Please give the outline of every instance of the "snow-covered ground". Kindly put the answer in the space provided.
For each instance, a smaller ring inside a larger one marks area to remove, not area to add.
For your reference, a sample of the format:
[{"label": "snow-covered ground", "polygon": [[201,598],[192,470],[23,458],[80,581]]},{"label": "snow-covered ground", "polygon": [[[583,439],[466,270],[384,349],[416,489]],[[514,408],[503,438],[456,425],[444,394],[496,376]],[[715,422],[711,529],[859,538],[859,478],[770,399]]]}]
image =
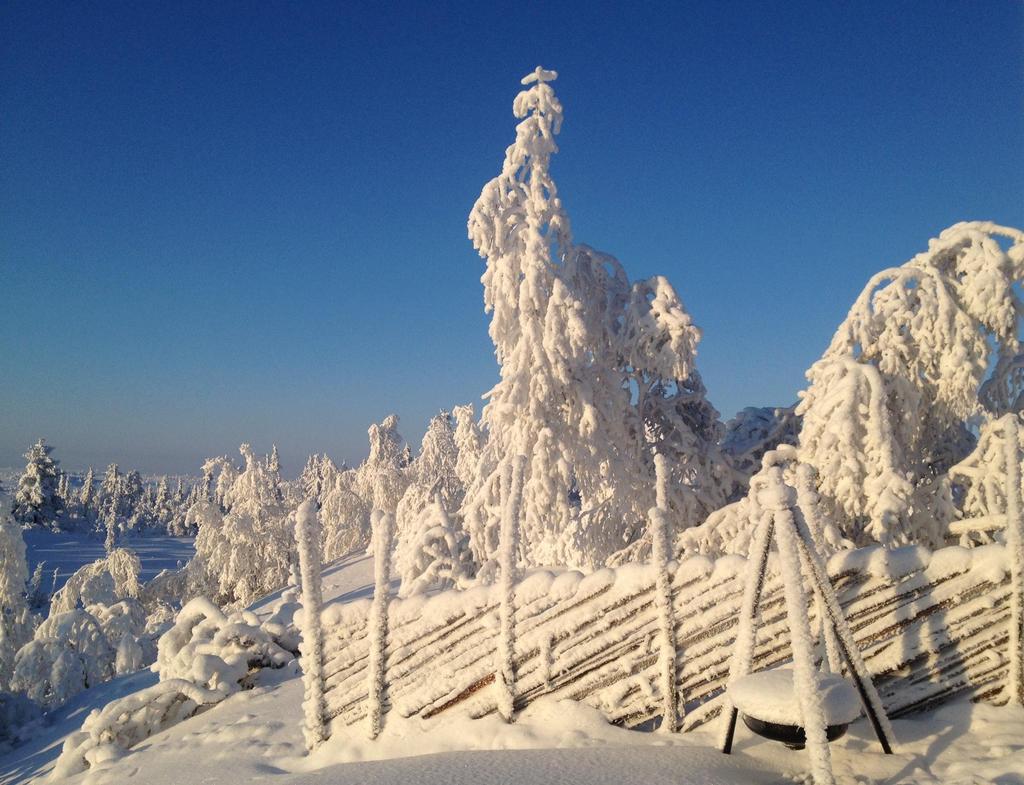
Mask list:
[{"label": "snow-covered ground", "polygon": [[[60,588],[71,574],[84,565],[105,557],[104,540],[101,535],[76,532],[54,532],[46,529],[32,528],[23,531],[30,575],[39,562],[45,562],[43,587],[50,590],[54,569],[58,570],[56,588]],[[131,549],[138,555],[141,563],[140,581],[148,581],[164,569],[174,569],[188,561],[194,552],[193,537],[170,537],[161,535],[129,536],[117,542],[119,546]]]},{"label": "snow-covered ground", "polygon": [[[152,737],[118,760],[69,780],[99,785],[263,782],[284,785],[307,783],[504,783],[650,783],[748,785],[805,781],[807,755],[761,739],[740,726],[733,756],[724,756],[716,750],[717,727],[676,736],[623,730],[606,724],[596,711],[571,702],[537,701],[511,726],[494,717],[474,721],[453,714],[426,721],[387,716],[383,736],[369,742],[362,727],[340,729],[313,757],[304,756],[302,737],[302,683],[296,664],[280,670],[263,672],[255,689],[234,695],[208,711]],[[832,745],[838,782],[865,785],[905,783],[945,785],[1024,785],[1024,709],[955,703],[929,715],[894,721],[899,748],[894,756],[883,756],[865,720],[855,722],[847,736]],[[91,709],[156,682],[156,675],[143,671],[87,691],[56,712],[31,741],[0,759],[0,783],[41,781],[51,770],[65,736],[76,730]],[[325,572],[325,598],[343,602],[367,596],[372,592],[372,558],[361,556],[341,561]],[[257,613],[270,607],[273,597],[256,604]]]}]

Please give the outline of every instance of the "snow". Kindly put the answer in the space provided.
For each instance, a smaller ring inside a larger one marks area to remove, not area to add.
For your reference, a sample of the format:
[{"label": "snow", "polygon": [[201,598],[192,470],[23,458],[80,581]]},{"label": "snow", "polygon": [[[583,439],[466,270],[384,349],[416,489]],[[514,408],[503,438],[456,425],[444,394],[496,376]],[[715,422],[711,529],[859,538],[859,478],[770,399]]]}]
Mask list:
[{"label": "snow", "polygon": [[[948,550],[938,551],[933,554],[919,544],[893,548],[875,546],[843,551],[835,554],[828,560],[828,572],[833,575],[849,572],[865,572],[876,577],[897,580],[928,566],[929,560]],[[959,549],[964,551],[969,560],[971,555],[964,549]]]},{"label": "snow", "polygon": [[[243,443],[244,471],[225,458],[210,458],[192,492],[146,491],[141,475],[110,465],[96,494],[91,470],[79,495],[41,441],[31,448],[16,492],[17,520],[32,525],[106,531],[107,539],[28,531],[32,567],[51,549],[54,599],[30,643],[17,649],[49,592],[39,568],[22,603],[26,566],[18,527],[6,527],[6,622],[0,626],[0,670],[48,712],[6,720],[0,738],[28,742],[0,757],[0,783],[39,780],[84,783],[277,782],[622,782],[761,783],[811,779],[817,784],[1020,782],[1024,771],[1024,545],[1017,413],[1024,398],[1020,282],[1024,274],[1024,232],[982,222],[954,224],[909,262],[873,276],[816,364],[795,410],[745,410],[726,430],[708,399],[694,360],[702,336],[672,285],[661,275],[632,283],[616,258],[576,242],[549,168],[564,114],[551,85],[557,74],[537,67],[512,105],[519,124],[499,175],[486,184],[469,217],[469,237],[487,264],[481,281],[500,375],[477,424],[470,406],[435,416],[415,460],[393,414],[369,428],[370,457],[352,471],[314,455],[298,484],[282,483],[277,450],[261,459]],[[744,734],[727,758],[717,753],[709,720],[737,712],[804,727],[809,749],[800,755]],[[890,726],[877,689],[895,712],[918,709],[957,693],[990,700],[1010,691],[1007,706],[956,704]],[[199,530],[174,559],[172,538],[127,539],[153,525],[172,533]],[[390,563],[396,518],[406,596],[394,602]],[[850,735],[829,747],[824,726],[854,719]],[[883,546],[833,556],[834,590],[821,555],[872,542]],[[193,555],[187,570],[168,571],[144,589],[139,583]],[[858,691],[835,675],[840,651]],[[956,533],[964,546],[930,552]],[[792,668],[749,674],[791,657]],[[4,692],[0,715],[20,712]],[[662,730],[688,733],[642,733],[660,716]],[[305,621],[302,662],[296,614]],[[321,557],[342,559],[320,575]],[[127,673],[153,658],[151,673]],[[822,633],[829,665],[818,666]],[[466,591],[431,593],[473,581]],[[855,722],[863,701],[870,723]]]},{"label": "snow", "polygon": [[[431,720],[403,719],[392,712],[378,740],[368,741],[360,725],[335,733],[312,758],[304,757],[302,683],[298,666],[260,672],[253,689],[237,693],[201,714],[153,734],[122,756],[66,780],[69,785],[182,785],[182,781],[226,785],[257,780],[270,785],[310,785],[322,782],[373,785],[377,783],[537,785],[542,782],[588,785],[625,782],[748,785],[802,781],[807,769],[807,756],[740,730],[731,756],[718,753],[713,724],[689,733],[667,735],[630,731],[609,725],[593,710],[572,702],[539,701],[527,707],[510,726],[494,715],[477,720],[447,713]],[[870,726],[862,719],[853,723],[846,737],[830,744],[836,781],[842,785],[966,785],[1024,783],[1024,709],[957,702],[930,713],[892,722],[900,745],[896,756],[882,756]],[[53,713],[47,726],[38,728],[26,744],[0,757],[0,785],[42,781],[52,768],[65,737],[79,730],[89,710],[153,685],[157,676],[146,671],[117,679],[83,693]],[[363,605],[373,588],[372,557],[358,554],[324,569],[324,595],[337,609]],[[568,573],[553,578],[552,587],[580,581],[578,574]],[[263,619],[280,592],[253,606]]]},{"label": "snow", "polygon": [[[22,531],[26,545],[30,574],[40,562],[45,562],[44,588],[50,590],[53,571],[57,570],[56,588],[62,587],[65,582],[78,568],[106,557],[103,540],[97,536],[76,532],[55,532],[46,529],[33,528]],[[156,535],[130,535],[120,539],[119,546],[136,552],[141,562],[140,581],[149,581],[164,569],[173,570],[190,559],[194,552],[194,538]]]},{"label": "snow", "polygon": [[[789,725],[802,726],[800,702],[793,686],[793,670],[789,668],[776,668],[746,675],[729,685],[729,695],[733,704],[743,713],[766,722]],[[854,722],[861,713],[861,704],[855,688],[846,680],[833,674],[821,673],[817,679],[822,711],[828,726]]]}]

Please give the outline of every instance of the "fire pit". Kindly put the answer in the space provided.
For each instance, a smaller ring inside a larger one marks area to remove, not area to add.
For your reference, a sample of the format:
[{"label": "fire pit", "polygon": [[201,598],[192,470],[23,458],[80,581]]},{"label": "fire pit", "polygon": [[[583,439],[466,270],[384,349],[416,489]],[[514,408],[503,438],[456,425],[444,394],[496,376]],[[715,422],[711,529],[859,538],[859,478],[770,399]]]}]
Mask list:
[{"label": "fire pit", "polygon": [[[766,738],[781,742],[793,749],[803,749],[806,742],[799,701],[793,685],[793,671],[789,668],[780,668],[749,674],[728,687],[729,698],[742,715],[743,721],[751,731]],[[843,736],[849,724],[859,716],[861,707],[859,697],[853,686],[837,675],[819,672],[816,676],[826,724],[826,735],[829,742]]]}]

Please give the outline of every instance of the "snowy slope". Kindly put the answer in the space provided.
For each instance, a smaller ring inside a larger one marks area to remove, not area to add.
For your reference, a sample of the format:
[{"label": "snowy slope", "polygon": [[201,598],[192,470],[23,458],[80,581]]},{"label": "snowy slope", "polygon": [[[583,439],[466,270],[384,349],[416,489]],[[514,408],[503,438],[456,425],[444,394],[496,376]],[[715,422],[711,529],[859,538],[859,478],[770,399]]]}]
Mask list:
[{"label": "snowy slope", "polygon": [[[759,739],[741,726],[733,756],[724,756],[715,749],[716,726],[676,736],[628,731],[607,725],[595,711],[569,702],[537,701],[511,726],[493,717],[473,721],[447,714],[430,721],[387,716],[382,737],[368,742],[363,726],[340,730],[311,759],[302,754],[302,682],[294,664],[279,671],[263,671],[257,688],[233,696],[208,711],[148,739],[119,760],[71,779],[71,783],[171,785],[260,781],[276,785],[304,783],[525,783],[676,783],[748,785],[801,781],[808,764],[807,755]],[[899,746],[896,756],[883,756],[865,721],[854,723],[848,736],[833,744],[835,770],[840,783],[902,783],[967,785],[1024,783],[1024,709],[954,704],[931,715],[893,722]],[[40,781],[52,767],[65,735],[77,729],[90,708],[153,683],[156,676],[145,671],[90,690],[57,713],[32,741],[0,759],[0,783]],[[368,596],[372,590],[372,558],[362,556],[338,562],[325,573],[325,597],[346,601]],[[266,598],[256,609],[265,609],[274,598]]]}]

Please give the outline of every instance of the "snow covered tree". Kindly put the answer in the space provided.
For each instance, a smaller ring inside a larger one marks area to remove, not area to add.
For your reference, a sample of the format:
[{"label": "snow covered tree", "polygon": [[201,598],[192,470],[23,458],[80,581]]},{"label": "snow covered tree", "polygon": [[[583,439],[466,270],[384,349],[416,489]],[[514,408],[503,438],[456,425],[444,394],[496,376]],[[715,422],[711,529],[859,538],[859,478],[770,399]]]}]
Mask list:
[{"label": "snow covered tree", "polygon": [[52,614],[36,629],[34,638],[17,652],[11,685],[13,689],[24,693],[31,699],[47,707],[57,707],[85,689],[108,680],[113,676],[116,653],[95,617],[80,607],[63,613]]},{"label": "snow covered tree", "polygon": [[[983,543],[992,542],[992,532],[1004,529],[1009,502],[1009,479],[1012,468],[1006,458],[1019,448],[1012,440],[1009,425],[1013,417],[1018,419],[1017,433],[1024,433],[1024,423],[1020,423],[1020,415],[1008,414],[998,419],[990,419],[982,425],[976,447],[964,460],[950,468],[948,475],[952,495],[958,502],[959,516],[967,520],[971,528],[964,539],[964,545],[972,541]],[[1024,463],[1024,455],[1017,455],[1017,464]],[[1024,466],[1017,469],[1017,477],[1024,475]],[[1020,492],[1024,495],[1024,485]]]},{"label": "snow covered tree", "polygon": [[199,497],[196,501],[214,501],[214,465],[209,461],[205,461],[201,469],[202,475],[199,485]]},{"label": "snow covered tree", "polygon": [[267,467],[270,479],[274,486],[275,492],[278,498],[283,500],[283,495],[281,489],[282,482],[278,449],[274,443],[271,454],[267,457]]},{"label": "snow covered tree", "polygon": [[469,217],[469,233],[475,248],[488,262],[483,276],[485,309],[492,314],[490,333],[501,369],[501,380],[489,393],[481,424],[489,436],[462,512],[479,562],[492,558],[496,550],[504,467],[518,453],[529,457],[524,479],[522,546],[528,564],[597,565],[638,537],[653,501],[654,471],[650,442],[671,458],[675,471],[670,507],[680,526],[696,524],[711,510],[727,502],[735,486],[734,472],[715,447],[721,428],[717,413],[707,402],[693,362],[700,335],[669,282],[661,277],[630,283],[618,260],[584,245],[573,245],[569,223],[549,170],[563,111],[550,85],[557,74],[540,68],[522,80],[527,87],[515,100],[514,113],[520,118],[515,143],[508,148],[501,174],[485,186]]},{"label": "snow covered tree", "polygon": [[443,411],[431,419],[422,441],[419,454],[405,471],[409,484],[396,507],[396,538],[400,547],[416,534],[421,516],[433,503],[435,495],[440,493],[445,509],[458,510],[461,506],[465,491],[457,470],[458,454],[451,414]]},{"label": "snow covered tree", "polygon": [[19,481],[14,500],[14,517],[20,523],[27,525],[40,526],[44,525],[57,527],[57,513],[59,505],[58,488],[58,462],[49,456],[53,448],[45,444],[44,439],[39,439],[24,456],[27,462],[25,470]]},{"label": "snow covered tree", "polygon": [[[857,542],[940,544],[954,509],[941,476],[972,449],[973,439],[967,425],[970,420],[986,413],[997,416],[1019,398],[1011,360],[1019,355],[1020,316],[1024,308],[1013,287],[1024,277],[1024,232],[985,222],[957,223],[930,241],[928,249],[902,266],[883,270],[871,279],[837,331],[825,355],[806,372],[810,385],[795,412],[804,418],[799,442],[801,459],[817,469],[820,493],[828,514],[842,520],[844,534]],[[1010,241],[1010,248],[1004,251],[999,238]]]},{"label": "snow covered tree", "polygon": [[11,514],[11,505],[6,497],[0,496],[0,689],[7,689],[13,671],[15,653],[32,637],[32,615],[25,600],[28,577],[26,550],[21,530]]},{"label": "snow covered tree", "polygon": [[44,583],[44,574],[46,566],[45,561],[40,561],[36,565],[28,582],[26,591],[28,607],[34,612],[38,612],[45,608],[49,603],[50,593]]},{"label": "snow covered tree", "polygon": [[216,474],[216,478],[213,493],[213,499],[225,512],[229,509],[231,488],[239,475],[237,467],[225,456],[208,459],[205,463],[203,468],[204,474],[208,471]]},{"label": "snow covered tree", "polygon": [[795,415],[795,406],[785,407],[746,407],[727,422],[721,444],[722,449],[730,458],[735,469],[749,478],[759,471],[764,454],[782,444],[796,445],[800,429],[800,418]]},{"label": "snow covered tree", "polygon": [[454,424],[451,414],[445,410],[431,419],[422,441],[419,453],[410,465],[408,471],[411,481],[423,485],[436,485],[446,505],[453,509],[461,505],[464,490],[457,471],[458,449],[455,440]]},{"label": "snow covered tree", "polygon": [[173,497],[173,503],[177,505],[182,505],[187,499],[190,493],[185,490],[185,484],[182,478],[178,477],[176,484],[176,488]]},{"label": "snow covered tree", "polygon": [[472,403],[454,407],[451,413],[455,421],[454,441],[457,454],[456,465],[456,473],[465,493],[477,477],[479,464],[485,441],[484,435],[474,417],[474,409]]},{"label": "snow covered tree", "polygon": [[105,520],[106,531],[104,545],[105,551],[109,554],[115,549],[118,538],[119,531],[119,520],[114,514],[108,514]]},{"label": "snow covered tree", "polygon": [[372,508],[390,513],[394,512],[406,487],[407,481],[403,467],[403,440],[397,429],[399,418],[395,415],[389,415],[379,424],[372,424],[368,430],[370,449],[368,457],[357,469],[357,479],[361,490],[360,495]]},{"label": "snow covered tree", "polygon": [[[259,596],[286,584],[295,553],[294,534],[288,519],[288,513],[280,499],[266,461],[257,458],[248,443],[239,447],[246,465],[225,490],[223,502],[225,513],[212,503],[200,503],[189,514],[191,521],[200,521],[195,544],[196,555],[189,564],[190,582],[202,593],[209,593],[217,604],[247,605]],[[230,464],[225,462],[219,475],[223,477]]]},{"label": "snow covered tree", "polygon": [[309,456],[306,464],[299,476],[298,482],[307,498],[319,499],[323,488],[323,480],[321,466],[321,462],[328,457],[315,454]]},{"label": "snow covered tree", "polygon": [[70,481],[70,475],[63,471],[58,470],[58,485],[57,489],[58,517],[69,515],[73,508]]},{"label": "snow covered tree", "polygon": [[166,476],[162,476],[158,484],[152,506],[152,519],[163,526],[166,530],[171,530],[171,522],[174,516],[170,491],[168,485]]},{"label": "snow covered tree", "polygon": [[93,468],[90,465],[84,478],[79,498],[80,507],[87,526],[94,523],[98,516],[98,505],[95,484],[95,476]]},{"label": "snow covered tree", "polygon": [[122,499],[125,510],[124,516],[125,520],[124,529],[135,531],[144,529],[149,525],[147,514],[148,503],[146,489],[140,474],[137,470],[132,470],[123,479]]},{"label": "snow covered tree", "polygon": [[117,464],[110,464],[107,469],[101,482],[99,492],[99,500],[100,522],[108,533],[113,529],[116,537],[117,530],[121,527],[126,511],[126,506],[124,500],[124,483]]},{"label": "snow covered tree", "polygon": [[321,509],[320,518],[323,522],[323,559],[329,562],[347,555],[355,551],[365,549],[369,543],[371,534],[371,508],[361,495],[356,470],[339,471],[335,470],[323,472],[323,481],[326,485],[321,492]]},{"label": "snow covered tree", "polygon": [[[178,488],[168,501],[167,508],[161,515],[166,515],[165,522],[167,533],[173,536],[187,536],[194,535],[195,531],[188,521],[188,512],[196,505],[210,500],[208,478],[204,478],[190,486],[186,494],[182,480],[178,479]],[[161,495],[158,487],[156,508],[160,509],[159,500]]]}]

